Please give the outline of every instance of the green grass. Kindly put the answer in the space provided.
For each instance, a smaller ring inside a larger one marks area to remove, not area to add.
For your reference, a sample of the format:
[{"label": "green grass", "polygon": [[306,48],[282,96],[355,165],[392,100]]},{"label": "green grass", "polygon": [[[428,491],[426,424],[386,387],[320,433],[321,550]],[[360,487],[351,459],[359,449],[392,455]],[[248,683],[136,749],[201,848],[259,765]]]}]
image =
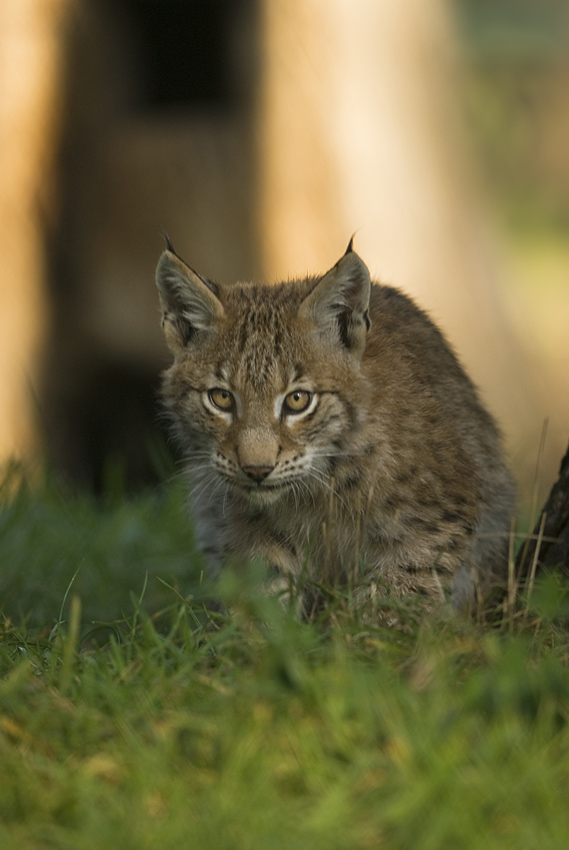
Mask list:
[{"label": "green grass", "polygon": [[409,606],[407,629],[390,631],[374,625],[339,594],[316,624],[299,623],[275,600],[258,594],[256,569],[228,576],[220,589],[230,614],[207,614],[203,583],[178,483],[134,498],[104,503],[84,494],[68,496],[52,485],[12,492],[0,515],[0,596],[4,619],[0,631],[0,842],[5,848],[86,850],[168,848],[293,850],[371,848],[565,850],[569,841],[569,640],[567,634],[567,588],[554,576],[539,585],[519,617],[494,628],[424,615]]}]

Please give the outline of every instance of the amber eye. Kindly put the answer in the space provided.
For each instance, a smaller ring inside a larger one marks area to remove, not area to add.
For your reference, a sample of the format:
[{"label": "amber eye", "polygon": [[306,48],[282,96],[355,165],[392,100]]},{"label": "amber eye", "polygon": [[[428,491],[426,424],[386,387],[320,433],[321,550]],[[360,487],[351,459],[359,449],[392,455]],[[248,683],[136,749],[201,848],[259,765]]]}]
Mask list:
[{"label": "amber eye", "polygon": [[224,389],[216,388],[208,391],[208,397],[212,404],[221,410],[226,411],[230,411],[234,405],[234,398],[232,394]]},{"label": "amber eye", "polygon": [[295,390],[287,395],[284,400],[284,408],[287,413],[296,414],[303,412],[307,409],[312,399],[312,395],[310,392],[302,390]]}]

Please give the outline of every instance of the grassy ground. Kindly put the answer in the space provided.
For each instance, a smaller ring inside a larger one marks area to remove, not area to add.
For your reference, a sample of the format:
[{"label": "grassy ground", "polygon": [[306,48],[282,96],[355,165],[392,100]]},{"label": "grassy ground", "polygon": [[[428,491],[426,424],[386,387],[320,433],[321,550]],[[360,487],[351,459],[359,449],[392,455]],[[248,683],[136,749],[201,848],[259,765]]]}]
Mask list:
[{"label": "grassy ground", "polygon": [[370,626],[348,600],[338,596],[318,624],[297,623],[278,603],[255,593],[256,571],[227,578],[221,589],[232,614],[207,614],[200,571],[178,484],[135,498],[97,502],[87,495],[70,496],[47,484],[35,492],[6,490],[0,518],[0,723],[0,843],[9,850],[171,848],[294,850],[372,848],[563,850],[569,845],[569,655],[567,589],[554,576],[537,587],[517,617],[493,627],[423,616],[409,606],[405,632]]}]

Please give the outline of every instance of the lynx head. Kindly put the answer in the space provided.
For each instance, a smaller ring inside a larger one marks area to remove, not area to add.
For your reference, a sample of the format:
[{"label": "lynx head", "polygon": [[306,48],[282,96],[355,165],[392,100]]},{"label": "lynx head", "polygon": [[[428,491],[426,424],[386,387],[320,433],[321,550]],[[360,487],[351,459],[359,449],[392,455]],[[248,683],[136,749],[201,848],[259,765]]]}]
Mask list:
[{"label": "lynx head", "polygon": [[365,380],[359,369],[370,324],[368,312],[371,285],[368,269],[349,244],[347,252],[325,276],[268,286],[248,283],[220,286],[196,274],[169,247],[160,258],[156,274],[166,339],[175,361],[164,376],[163,397],[194,474],[225,481],[236,492],[258,504],[273,502],[288,490],[311,489],[329,480],[336,456],[344,454],[360,423]]}]

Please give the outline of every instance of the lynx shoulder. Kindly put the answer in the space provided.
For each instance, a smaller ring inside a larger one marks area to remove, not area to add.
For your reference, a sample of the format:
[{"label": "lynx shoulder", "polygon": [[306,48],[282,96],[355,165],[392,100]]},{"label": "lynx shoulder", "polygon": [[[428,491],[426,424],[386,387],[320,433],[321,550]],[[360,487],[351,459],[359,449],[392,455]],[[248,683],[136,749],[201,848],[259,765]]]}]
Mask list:
[{"label": "lynx shoulder", "polygon": [[416,592],[437,596],[449,592],[455,608],[463,608],[505,576],[508,528],[514,508],[514,485],[504,462],[499,431],[440,331],[412,300],[394,288],[371,282],[367,267],[350,245],[345,255],[324,275],[269,286],[244,282],[222,287],[193,272],[170,248],[161,256],[156,273],[165,335],[174,359],[163,377],[162,398],[184,453],[191,482],[190,502],[201,547],[215,576],[229,556],[248,559],[260,556],[279,571],[296,576],[305,569],[316,579],[344,580],[359,558],[370,578],[399,595]]}]

